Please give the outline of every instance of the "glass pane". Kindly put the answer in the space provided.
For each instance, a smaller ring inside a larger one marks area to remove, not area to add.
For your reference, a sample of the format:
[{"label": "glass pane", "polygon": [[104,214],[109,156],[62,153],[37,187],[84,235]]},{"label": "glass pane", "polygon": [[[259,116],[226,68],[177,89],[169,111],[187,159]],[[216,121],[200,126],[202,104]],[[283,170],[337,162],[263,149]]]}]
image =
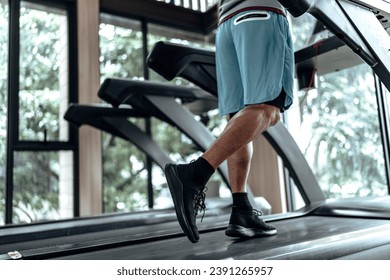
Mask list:
[{"label": "glass pane", "polygon": [[[137,147],[126,141],[107,133],[103,133],[103,179],[104,193],[103,204],[105,213],[122,212],[148,210],[148,206],[147,183],[148,175],[146,163],[146,157],[144,153],[140,151]],[[134,120],[139,126],[143,126],[143,120]]]},{"label": "glass pane", "polygon": [[14,163],[14,215],[13,219],[14,223],[29,223],[38,221],[63,219],[73,217],[73,152],[15,152]]},{"label": "glass pane", "polygon": [[[146,156],[138,148],[124,140],[107,133],[102,132],[103,180],[104,195],[103,199],[104,211],[106,213],[148,210],[147,183]],[[106,14],[102,14],[99,34],[100,42],[100,61],[101,81],[109,77],[125,78],[138,80],[142,80],[144,75],[143,44],[141,26],[140,22]],[[145,126],[144,119],[131,119],[132,122],[142,128]]]},{"label": "glass pane", "polygon": [[319,183],[327,198],[338,198],[376,196],[382,196],[387,194],[387,185],[385,173],[384,158],[378,119],[377,104],[373,74],[370,68],[365,64],[340,71],[319,76],[318,90],[309,91],[306,96],[296,103],[288,112],[288,122],[290,131],[300,147],[319,182]]},{"label": "glass pane", "polygon": [[312,34],[316,23],[316,19],[314,17],[307,13],[305,13],[305,14],[301,16],[296,18],[294,17],[290,17],[291,21],[292,31],[292,38],[294,45],[294,49],[297,50],[301,49],[307,46],[308,43]]},{"label": "glass pane", "polygon": [[19,129],[19,140],[46,141],[68,141],[68,125],[63,119],[63,115],[68,106],[68,27],[66,12],[62,10],[52,8],[45,6],[22,2],[20,13],[20,74],[19,83],[20,87],[19,98],[20,102],[19,115],[20,122]]},{"label": "glass pane", "polygon": [[112,77],[138,79],[143,79],[144,73],[143,45],[141,27],[140,22],[103,14],[101,17],[101,21],[99,35],[101,56],[100,57],[100,61],[101,81],[103,82],[105,78]]},{"label": "glass pane", "polygon": [[0,1],[0,61],[1,59],[0,68],[0,136],[0,225],[5,224],[5,197],[6,175],[6,153],[7,121],[7,93],[8,89],[7,85],[8,79],[8,22],[9,18],[8,1]]}]

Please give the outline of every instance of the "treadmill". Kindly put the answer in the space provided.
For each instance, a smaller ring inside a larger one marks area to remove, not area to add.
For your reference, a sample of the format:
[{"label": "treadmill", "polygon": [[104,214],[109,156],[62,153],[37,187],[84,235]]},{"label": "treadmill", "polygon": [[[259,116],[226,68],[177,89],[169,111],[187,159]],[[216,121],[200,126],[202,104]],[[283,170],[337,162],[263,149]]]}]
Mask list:
[{"label": "treadmill", "polygon": [[[390,201],[390,197],[343,199],[326,201],[305,160],[291,136],[281,123],[265,131],[265,136],[281,157],[298,187],[306,203],[306,207],[289,213],[264,216],[265,220],[274,224],[278,229],[278,235],[267,238],[260,238],[248,240],[236,240],[225,237],[223,233],[226,224],[227,214],[217,218],[210,217],[206,224],[199,223],[201,238],[197,244],[191,244],[184,237],[121,246],[60,257],[57,259],[105,259],[108,254],[111,259],[302,259],[390,259]],[[212,52],[168,43],[158,43],[155,49],[149,58],[158,66],[160,59],[166,59],[167,55],[155,57],[156,53],[163,54],[162,49],[168,49],[173,56],[166,60],[177,61],[182,65],[178,68],[174,62],[172,69],[178,69],[185,75],[194,71],[201,77],[204,76],[210,79],[215,75],[213,68]],[[123,96],[131,96],[127,90],[122,92]],[[157,66],[150,66],[162,75]],[[197,83],[194,77],[191,81],[200,86],[202,82]],[[216,80],[209,88],[215,88]],[[202,63],[210,63],[204,68]],[[127,100],[119,98],[115,100]],[[206,53],[206,57],[201,56]]]},{"label": "treadmill", "polygon": [[[299,210],[289,213],[265,216],[265,220],[274,224],[278,229],[278,235],[267,238],[260,238],[248,240],[237,240],[225,237],[223,231],[227,224],[227,215],[208,217],[207,213],[204,222],[199,224],[201,239],[197,244],[191,244],[181,232],[176,223],[166,222],[166,226],[172,225],[171,231],[165,230],[158,233],[153,225],[145,225],[143,233],[128,235],[123,234],[116,238],[111,235],[116,232],[115,228],[104,238],[96,232],[79,235],[61,236],[48,241],[40,239],[41,245],[35,242],[29,242],[30,249],[15,252],[10,249],[22,248],[21,242],[7,243],[8,248],[0,244],[0,253],[10,252],[1,256],[5,258],[47,259],[238,259],[390,259],[390,201],[389,197],[324,201],[316,191],[316,183],[310,188],[310,182],[300,178],[311,177],[299,169],[296,175],[304,187],[300,187],[301,192],[308,188],[307,206]],[[178,59],[182,66],[178,68],[181,73],[202,72],[196,74],[212,80],[215,70],[213,72],[213,52],[208,52],[209,57],[202,57],[203,50],[192,49],[187,47],[182,49],[184,53],[196,58],[195,60]],[[279,152],[286,159],[291,156],[293,164],[296,155],[298,159],[304,156],[297,151],[291,152]],[[268,138],[272,139],[273,133],[271,129],[264,134],[269,134]],[[216,86],[214,78],[214,83],[204,85],[212,88]],[[273,130],[289,133],[275,126]],[[100,238],[100,243],[90,238]],[[125,230],[134,231],[136,226]],[[49,253],[57,248],[59,252]],[[0,229],[0,241],[3,235]],[[50,231],[41,231],[48,235]],[[61,226],[61,221],[55,228]],[[273,145],[277,151],[277,144]],[[203,80],[197,85],[201,86]],[[302,163],[298,161],[296,165]]]},{"label": "treadmill", "polygon": [[[297,170],[294,180],[301,180],[299,191],[308,193],[305,198],[307,207],[296,212],[265,217],[267,221],[273,222],[279,229],[278,235],[268,238],[243,241],[224,238],[222,231],[217,229],[211,230],[201,229],[201,240],[196,244],[188,244],[187,240],[179,239],[163,241],[105,250],[101,252],[93,252],[79,255],[75,258],[103,258],[101,253],[109,253],[113,259],[131,258],[150,259],[390,259],[390,241],[389,234],[390,226],[389,197],[377,198],[324,201],[316,191],[318,184],[302,179],[311,177],[310,172],[301,172]],[[190,52],[191,59],[171,60],[171,69],[176,69],[190,80],[204,89],[216,87],[212,52],[203,54],[199,50]],[[283,148],[272,142],[280,135],[286,132],[279,124],[268,131],[264,134],[285,161],[290,157],[296,165],[302,164],[298,159],[302,159],[296,150],[290,153],[279,151]],[[384,81],[386,77],[386,59],[379,55],[372,65],[379,77]],[[137,252],[147,252],[151,253],[137,255]],[[176,250],[171,252],[174,242]],[[285,141],[290,143],[288,136]],[[293,175],[295,170],[289,170]],[[322,1],[325,6],[327,1]]]},{"label": "treadmill", "polygon": [[[229,214],[207,212],[203,222],[198,224],[202,240],[195,244],[190,243],[181,231],[176,220],[172,220],[172,211],[124,214],[99,217],[82,218],[56,222],[36,224],[27,226],[17,225],[0,229],[0,259],[63,259],[86,260],[101,259],[107,260],[124,259],[291,259],[353,259],[368,258],[389,259],[390,219],[389,198],[383,198],[364,200],[357,199],[347,202],[325,202],[311,192],[307,198],[310,202],[307,207],[291,213],[264,216],[265,221],[273,223],[278,229],[278,235],[267,238],[260,238],[249,240],[237,240],[226,237],[223,232],[227,225]],[[297,150],[284,154],[286,158],[293,157]],[[299,157],[292,161],[300,166]],[[311,184],[302,179],[303,185]],[[298,172],[297,177],[305,176]],[[315,202],[316,197],[320,200]]]}]

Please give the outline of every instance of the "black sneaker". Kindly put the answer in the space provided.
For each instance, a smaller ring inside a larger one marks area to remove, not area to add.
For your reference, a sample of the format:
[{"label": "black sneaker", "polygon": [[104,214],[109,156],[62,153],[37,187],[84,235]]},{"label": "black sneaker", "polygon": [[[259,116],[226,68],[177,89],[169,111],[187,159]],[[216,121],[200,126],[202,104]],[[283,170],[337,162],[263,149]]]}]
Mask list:
[{"label": "black sneaker", "polygon": [[275,235],[277,232],[276,228],[266,223],[259,217],[263,214],[259,211],[254,209],[250,210],[241,210],[233,206],[229,224],[225,232],[226,235],[230,237],[247,238],[270,236]]},{"label": "black sneaker", "polygon": [[165,167],[165,174],[170,192],[172,196],[178,221],[182,229],[190,241],[194,243],[199,242],[199,235],[196,223],[196,217],[199,211],[203,211],[204,213],[206,207],[204,202],[205,198],[205,192],[204,194],[205,187],[199,185],[187,179],[184,174],[179,174],[177,169],[178,165],[172,164],[167,164]]}]

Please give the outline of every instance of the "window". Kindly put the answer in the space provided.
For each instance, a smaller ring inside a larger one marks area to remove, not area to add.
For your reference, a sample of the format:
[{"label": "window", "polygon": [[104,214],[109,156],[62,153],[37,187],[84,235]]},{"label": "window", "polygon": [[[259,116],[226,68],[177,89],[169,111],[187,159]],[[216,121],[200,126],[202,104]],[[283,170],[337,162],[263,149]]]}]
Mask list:
[{"label": "window", "polygon": [[68,73],[68,27],[66,11],[62,10],[25,2],[21,2],[20,19],[20,63],[19,94],[19,140],[50,141],[69,140],[68,126],[62,117],[68,105],[68,81],[67,77]]},{"label": "window", "polygon": [[385,165],[378,114],[378,108],[375,90],[374,77],[370,68],[366,65],[361,65],[336,72],[325,74],[318,77],[318,89],[310,91],[299,100],[288,113],[288,120],[290,131],[300,147],[313,171],[324,193],[327,198],[341,198],[375,196],[383,196],[388,194],[385,170]]},{"label": "window", "polygon": [[[10,73],[1,74],[9,76],[10,86],[4,95],[10,100],[1,104],[8,104],[8,122],[13,121],[7,128],[7,145],[1,146],[7,148],[6,164],[7,168],[6,175],[9,179],[6,184],[7,196],[4,210],[6,223],[27,223],[46,220],[53,220],[74,217],[74,167],[75,134],[63,117],[69,103],[76,94],[75,87],[74,71],[69,69],[73,53],[70,47],[69,30],[72,25],[68,22],[68,14],[71,6],[61,5],[60,3],[38,4],[27,1],[14,1],[10,7],[10,14],[15,16],[12,21],[20,23],[13,25],[8,29],[6,24],[2,24],[2,30],[8,30],[9,36],[3,31],[1,37],[5,44],[10,44],[9,65]],[[8,54],[4,53],[1,59],[6,59]],[[4,15],[4,5],[0,6]],[[1,65],[7,65],[6,61]],[[3,98],[3,86],[1,94]]]},{"label": "window", "polygon": [[73,184],[73,165],[72,161],[66,162],[73,157],[71,152],[15,152],[14,177],[14,215],[13,223],[29,223],[44,220],[55,220],[73,217],[73,191],[71,187]]},{"label": "window", "polygon": [[6,179],[6,159],[7,149],[6,151],[7,143],[7,105],[8,99],[7,94],[8,90],[7,86],[8,78],[8,30],[9,14],[8,1],[0,1],[0,61],[1,59],[0,68],[0,138],[0,225],[5,224],[5,201]]},{"label": "window", "polygon": [[102,14],[99,34],[100,40],[100,46],[101,54],[100,58],[101,72],[101,79],[103,82],[105,78],[111,77],[137,79],[143,79],[144,75],[143,46],[143,35],[140,22],[106,14]]}]

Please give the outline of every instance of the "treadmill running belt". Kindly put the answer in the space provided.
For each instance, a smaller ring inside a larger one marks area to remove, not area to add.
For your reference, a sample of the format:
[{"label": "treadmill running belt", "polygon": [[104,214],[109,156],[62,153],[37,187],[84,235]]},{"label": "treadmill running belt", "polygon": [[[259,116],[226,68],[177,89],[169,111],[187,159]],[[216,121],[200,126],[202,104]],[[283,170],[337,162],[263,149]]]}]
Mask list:
[{"label": "treadmill running belt", "polygon": [[357,219],[307,216],[274,222],[279,231],[277,235],[267,238],[260,238],[248,240],[236,240],[225,236],[223,230],[201,233],[199,242],[195,244],[189,243],[186,237],[182,237],[151,242],[93,252],[62,257],[57,259],[74,259],[83,260],[108,259],[113,260],[126,259],[130,260],[135,259],[145,260],[180,259],[283,259],[332,259],[341,257],[377,247],[388,245],[388,237],[390,233],[390,225],[387,221],[376,219]]}]

